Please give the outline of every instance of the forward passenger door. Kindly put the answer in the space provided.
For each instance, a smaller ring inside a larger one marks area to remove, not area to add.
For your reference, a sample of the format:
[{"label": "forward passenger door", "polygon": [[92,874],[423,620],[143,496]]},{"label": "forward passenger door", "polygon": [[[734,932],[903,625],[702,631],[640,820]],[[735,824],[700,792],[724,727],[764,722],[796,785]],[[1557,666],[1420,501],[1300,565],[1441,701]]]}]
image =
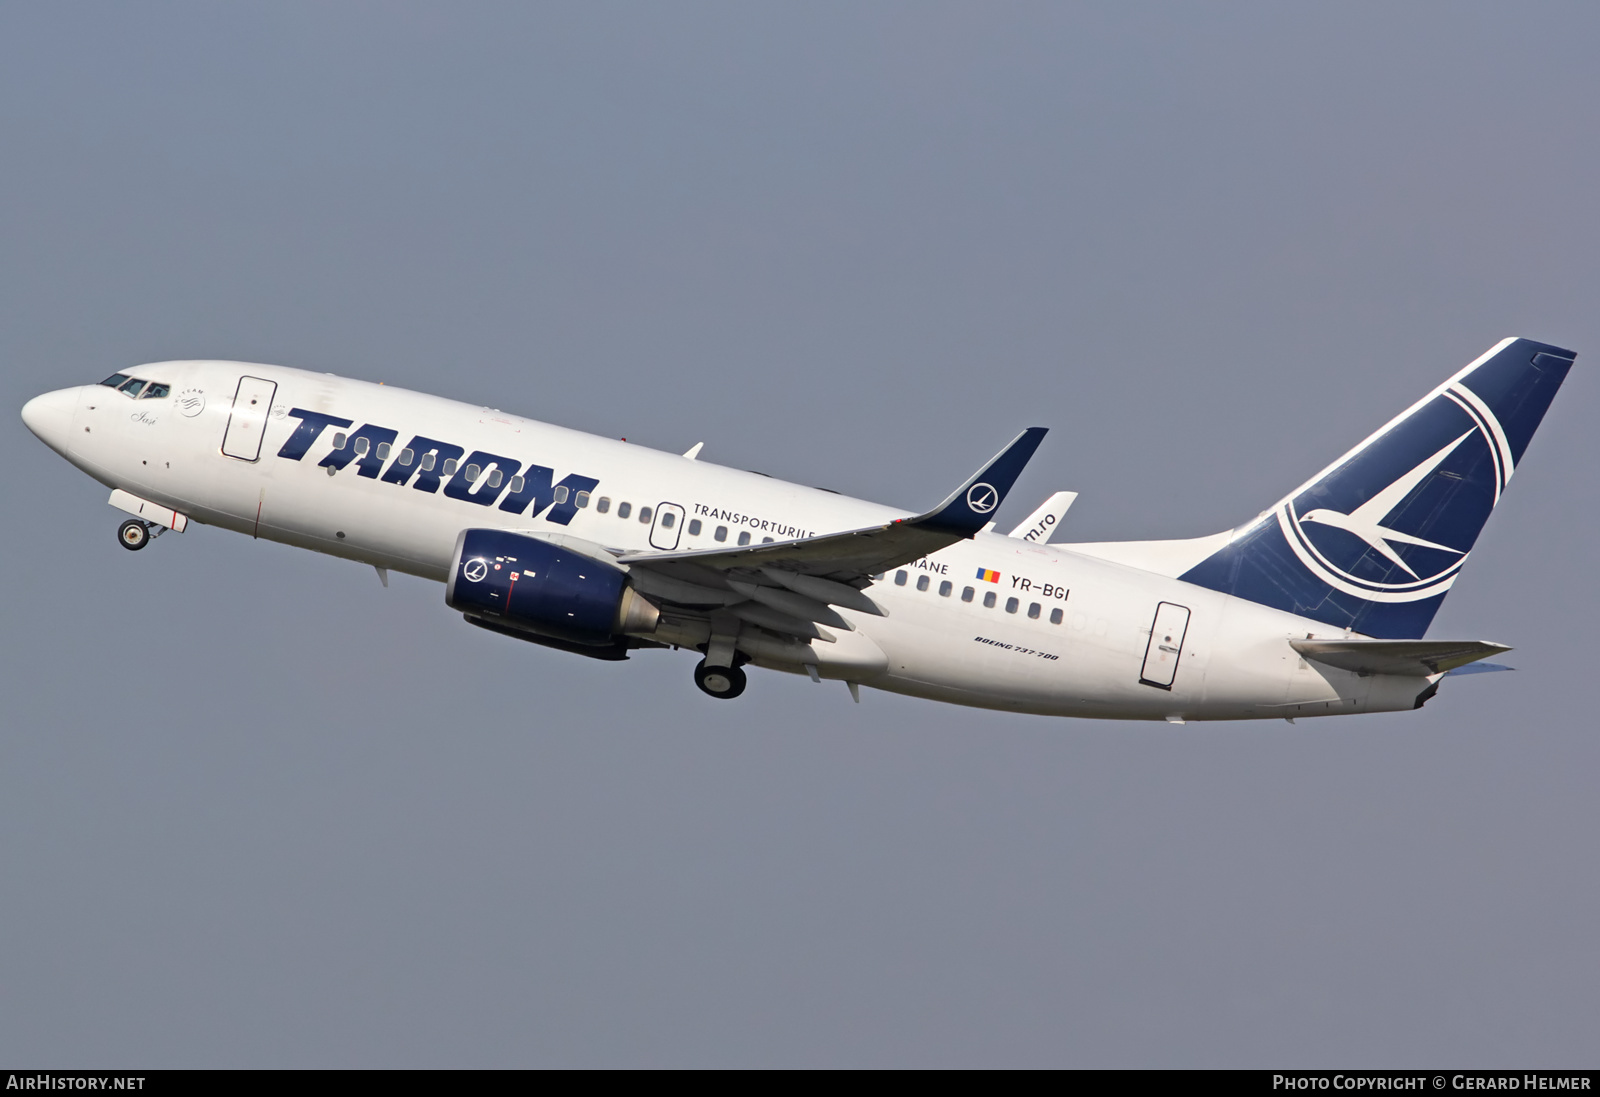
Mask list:
[{"label": "forward passenger door", "polygon": [[249,462],[258,460],[264,434],[265,424],[277,388],[276,383],[263,379],[246,376],[239,381],[221,449],[225,455]]}]

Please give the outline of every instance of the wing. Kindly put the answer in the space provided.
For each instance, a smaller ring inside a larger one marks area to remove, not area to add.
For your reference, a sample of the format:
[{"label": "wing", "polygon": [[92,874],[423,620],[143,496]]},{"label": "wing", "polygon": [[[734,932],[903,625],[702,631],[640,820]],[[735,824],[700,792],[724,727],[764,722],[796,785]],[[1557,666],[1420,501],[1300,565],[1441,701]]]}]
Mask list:
[{"label": "wing", "polygon": [[918,516],[858,530],[736,548],[670,553],[635,552],[622,555],[618,562],[628,567],[640,592],[685,609],[709,612],[726,611],[747,622],[784,635],[826,640],[833,638],[822,625],[851,628],[846,620],[829,607],[837,605],[883,616],[882,608],[861,592],[873,576],[972,537],[987,525],[1046,434],[1046,428],[1032,427],[1025,430],[932,510]]}]

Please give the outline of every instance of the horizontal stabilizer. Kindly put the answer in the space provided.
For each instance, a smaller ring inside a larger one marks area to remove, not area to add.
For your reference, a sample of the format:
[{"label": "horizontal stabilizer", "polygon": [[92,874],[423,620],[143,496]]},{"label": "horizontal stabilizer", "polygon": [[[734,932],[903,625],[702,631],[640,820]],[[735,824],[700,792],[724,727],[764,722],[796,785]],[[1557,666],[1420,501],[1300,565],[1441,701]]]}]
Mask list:
[{"label": "horizontal stabilizer", "polygon": [[1509,646],[1485,641],[1351,639],[1347,640],[1307,640],[1289,640],[1290,645],[1306,659],[1362,675],[1380,674],[1419,677],[1427,677],[1451,671],[1484,658],[1512,650]]},{"label": "horizontal stabilizer", "polygon": [[1514,672],[1515,668],[1501,664],[1484,662],[1476,662],[1448,671],[1446,676],[1452,676],[1510,671]]}]

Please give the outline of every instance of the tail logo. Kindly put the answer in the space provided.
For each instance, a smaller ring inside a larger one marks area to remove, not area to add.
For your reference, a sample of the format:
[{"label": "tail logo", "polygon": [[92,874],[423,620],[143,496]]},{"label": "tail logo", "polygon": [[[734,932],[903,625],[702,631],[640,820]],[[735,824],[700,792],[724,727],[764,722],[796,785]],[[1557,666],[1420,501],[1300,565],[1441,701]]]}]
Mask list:
[{"label": "tail logo", "polygon": [[[1381,453],[1387,442],[1401,442],[1399,430],[1380,436],[1327,479],[1362,485],[1368,462],[1387,464],[1394,479],[1355,506],[1343,511],[1327,506],[1301,507],[1322,493],[1315,488],[1281,504],[1275,516],[1287,541],[1300,561],[1316,576],[1337,590],[1375,602],[1412,602],[1440,595],[1450,588],[1465,561],[1480,522],[1460,531],[1468,542],[1464,548],[1419,536],[1417,510],[1425,524],[1434,516],[1428,507],[1408,507],[1414,492],[1447,463],[1453,468],[1472,467],[1488,456],[1493,498],[1489,506],[1497,503],[1513,469],[1512,453],[1502,426],[1482,399],[1458,381],[1442,391],[1426,419],[1444,428],[1442,447],[1436,427],[1426,455],[1395,477],[1391,455]],[[1417,415],[1395,426],[1417,429],[1424,416]],[[1400,550],[1408,546],[1431,550],[1402,557]],[[1485,447],[1488,454],[1463,452],[1463,447]],[[1462,478],[1447,469],[1441,476]],[[1451,530],[1441,530],[1448,542]],[[1348,490],[1345,483],[1334,488]]]},{"label": "tail logo", "polygon": [[979,515],[991,513],[999,503],[999,493],[993,486],[987,483],[980,482],[971,486],[966,495],[966,502],[971,511]]}]

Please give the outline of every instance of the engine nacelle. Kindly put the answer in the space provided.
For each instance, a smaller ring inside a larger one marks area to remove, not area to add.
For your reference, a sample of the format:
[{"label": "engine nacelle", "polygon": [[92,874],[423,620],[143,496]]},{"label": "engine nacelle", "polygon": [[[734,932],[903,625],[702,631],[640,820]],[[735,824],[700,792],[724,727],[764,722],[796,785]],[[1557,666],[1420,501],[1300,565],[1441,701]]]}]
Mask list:
[{"label": "engine nacelle", "polygon": [[653,632],[660,612],[630,587],[626,571],[612,563],[533,537],[501,530],[479,528],[464,530],[458,537],[450,576],[446,589],[446,602],[451,608],[502,626],[583,645],[600,646],[612,644],[619,635]]}]

